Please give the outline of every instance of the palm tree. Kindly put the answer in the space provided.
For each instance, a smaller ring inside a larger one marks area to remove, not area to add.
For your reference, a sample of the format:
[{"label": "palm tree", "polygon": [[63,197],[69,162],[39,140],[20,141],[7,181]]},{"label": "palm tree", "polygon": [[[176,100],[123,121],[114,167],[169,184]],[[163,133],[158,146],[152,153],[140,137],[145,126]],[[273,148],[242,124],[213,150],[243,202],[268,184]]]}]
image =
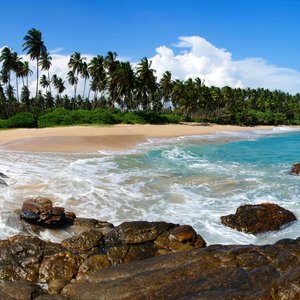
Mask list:
[{"label": "palm tree", "polygon": [[170,106],[171,98],[170,100],[171,96],[173,87],[172,76],[171,72],[167,71],[165,72],[164,72],[162,77],[160,81],[160,88],[162,97],[165,104],[169,104],[168,105],[171,110],[171,104]]},{"label": "palm tree", "polygon": [[[83,66],[83,62],[86,58],[80,56],[82,55],[78,52],[74,52],[71,56],[68,65],[69,67],[74,74],[74,76],[79,77],[77,76],[81,73]],[[78,82],[78,79],[77,78],[77,81],[73,84],[75,84],[75,90],[76,92]],[[76,98],[76,94],[75,92],[74,98]]]},{"label": "palm tree", "polygon": [[[110,81],[110,90],[112,91],[111,100],[111,106],[112,110],[116,101],[121,107],[124,106],[125,99],[132,98],[131,92],[133,91],[135,84],[135,78],[134,73],[131,66],[129,62],[121,62],[116,68],[114,72],[112,74]],[[123,97],[124,99],[120,99]]]},{"label": "palm tree", "polygon": [[0,57],[0,62],[2,62],[2,68],[1,72],[3,77],[4,75],[5,79],[5,83],[8,85],[10,85],[11,76],[11,72],[13,69],[15,64],[15,60],[14,53],[12,49],[8,47],[4,47],[1,52]]},{"label": "palm tree", "polygon": [[46,93],[47,93],[47,89],[50,85],[50,83],[47,78],[47,76],[43,74],[40,79],[40,84],[43,89],[46,89]]},{"label": "palm tree", "polygon": [[137,67],[137,78],[138,84],[137,89],[138,97],[141,98],[142,104],[141,102],[142,106],[145,110],[150,110],[151,101],[154,97],[156,90],[157,92],[157,87],[156,78],[154,74],[155,72],[151,67],[151,61],[149,61],[145,56],[139,63]]},{"label": "palm tree", "polygon": [[76,77],[73,71],[69,71],[67,75],[67,78],[70,85],[74,86],[74,95],[72,105],[72,109],[75,109],[76,94],[76,90],[78,81],[78,77]]},{"label": "palm tree", "polygon": [[23,50],[24,51],[26,51],[26,54],[29,55],[31,60],[36,60],[36,73],[37,71],[36,79],[37,83],[36,84],[36,98],[38,94],[39,82],[39,63],[42,53],[46,52],[47,50],[42,39],[42,33],[38,30],[33,28],[28,31],[26,36],[24,37]]},{"label": "palm tree", "polygon": [[[90,83],[90,90],[94,91],[95,93],[95,97],[97,97],[97,93],[105,90],[107,82],[106,77],[106,75],[104,67],[104,60],[103,56],[99,55],[97,56],[92,58],[92,59],[88,65],[88,70],[92,79]],[[90,92],[89,90],[88,98],[89,100],[89,96]]]},{"label": "palm tree", "polygon": [[47,51],[43,51],[45,52],[42,52],[41,58],[39,63],[41,67],[42,70],[47,71],[49,86],[49,90],[51,93],[51,86],[50,71],[49,71],[51,67],[52,63],[51,64],[52,58],[48,52]]},{"label": "palm tree", "polygon": [[24,77],[26,77],[26,85],[28,89],[28,78],[30,74],[31,76],[33,72],[32,71],[29,66],[29,62],[28,61],[24,61],[23,63],[22,61],[22,67],[20,71],[20,73],[23,83],[23,87],[25,86],[24,81]]},{"label": "palm tree", "polygon": [[85,94],[86,86],[86,82],[88,78],[89,80],[90,74],[89,76],[88,64],[85,62],[83,62],[81,70],[81,75],[83,79],[84,77],[84,86],[82,98],[84,98]]}]

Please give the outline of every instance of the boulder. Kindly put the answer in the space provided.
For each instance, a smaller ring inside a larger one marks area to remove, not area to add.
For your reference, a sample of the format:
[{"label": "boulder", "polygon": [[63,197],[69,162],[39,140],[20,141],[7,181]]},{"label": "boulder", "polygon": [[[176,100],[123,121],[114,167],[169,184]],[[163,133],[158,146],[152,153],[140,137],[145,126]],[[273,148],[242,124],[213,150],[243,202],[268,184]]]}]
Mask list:
[{"label": "boulder", "polygon": [[64,208],[60,207],[53,207],[51,199],[38,197],[33,199],[28,199],[24,201],[21,212],[21,218],[27,222],[41,226],[46,227],[52,227],[65,226],[72,222],[75,215],[72,215],[72,213],[65,214]]},{"label": "boulder", "polygon": [[5,178],[9,178],[7,175],[1,172],[0,173],[0,177]]},{"label": "boulder", "polygon": [[96,229],[90,229],[92,230],[85,231],[76,236],[72,237],[66,239],[61,242],[61,245],[67,249],[74,252],[81,252],[92,251],[94,248],[96,251],[100,251],[96,248],[99,247],[103,242],[103,235],[101,231]]},{"label": "boulder", "polygon": [[253,234],[257,234],[269,231],[279,230],[281,226],[297,220],[293,213],[275,204],[269,203],[261,203],[263,204],[251,205],[245,205],[241,206],[237,209],[235,214],[224,216],[221,217],[221,221],[224,225],[240,231]]},{"label": "boulder", "polygon": [[[100,270],[86,276],[84,282],[76,282],[66,285],[62,293],[72,299],[189,299],[212,299],[216,300],[231,299],[260,300],[273,300],[300,299],[300,287],[299,283],[300,271],[300,260],[296,257],[300,257],[300,239],[295,240],[287,239],[273,245],[259,246],[247,245],[243,246],[239,245],[233,246],[212,245],[204,248],[164,255]],[[289,260],[291,256],[295,256],[295,260]]]},{"label": "boulder", "polygon": [[[21,300],[26,300],[37,299],[35,298],[39,296],[45,294],[41,287],[37,285],[30,282],[22,281],[23,280],[19,281],[7,282],[0,284],[0,291],[6,295],[13,298],[10,299]],[[5,299],[7,298],[1,297],[0,293],[0,299]]]},{"label": "boulder", "polygon": [[291,174],[294,175],[299,175],[300,171],[300,163],[297,163],[293,165],[291,170]]},{"label": "boulder", "polygon": [[8,184],[2,179],[0,179],[0,185],[8,186]]}]

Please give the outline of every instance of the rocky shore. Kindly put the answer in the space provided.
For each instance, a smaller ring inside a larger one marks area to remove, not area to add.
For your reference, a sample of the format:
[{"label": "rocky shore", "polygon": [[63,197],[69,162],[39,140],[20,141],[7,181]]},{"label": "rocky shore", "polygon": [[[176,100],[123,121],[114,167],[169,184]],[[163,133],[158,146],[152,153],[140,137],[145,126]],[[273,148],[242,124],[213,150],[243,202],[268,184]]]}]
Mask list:
[{"label": "rocky shore", "polygon": [[[190,226],[163,222],[148,222],[144,221],[126,222],[116,226],[110,223],[93,219],[78,218],[71,212],[67,212],[61,207],[54,207],[48,198],[26,199],[20,212],[20,218],[31,234],[13,236],[0,242],[0,299],[218,299],[300,299],[300,238],[295,240],[289,239],[282,240],[272,245],[258,246],[254,245],[242,246],[233,245],[229,246],[215,245],[206,246],[204,239]],[[237,209],[236,214],[222,217],[221,222],[225,225],[247,232],[255,233],[272,230],[277,230],[296,220],[292,213],[274,204],[264,203],[256,205],[246,205]],[[52,228],[56,230],[67,230],[73,235],[59,243],[44,241],[31,233],[37,233],[45,228]]]}]

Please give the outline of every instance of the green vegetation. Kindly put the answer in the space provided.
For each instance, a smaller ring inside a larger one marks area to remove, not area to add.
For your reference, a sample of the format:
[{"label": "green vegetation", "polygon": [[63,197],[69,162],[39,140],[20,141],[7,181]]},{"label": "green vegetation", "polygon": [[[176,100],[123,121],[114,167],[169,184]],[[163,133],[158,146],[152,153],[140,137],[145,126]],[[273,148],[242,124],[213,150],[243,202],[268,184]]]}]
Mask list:
[{"label": "green vegetation", "polygon": [[[128,62],[118,61],[116,52],[108,52],[106,56],[98,55],[89,61],[78,52],[73,53],[70,57],[66,79],[61,78],[56,74],[51,74],[52,59],[43,41],[41,31],[34,29],[30,29],[24,38],[23,50],[35,64],[36,86],[35,95],[31,97],[27,79],[34,74],[29,67],[29,62],[24,60],[12,49],[7,47],[3,48],[0,54],[0,128],[33,127],[37,126],[42,127],[79,124],[114,124],[118,123],[135,124],[141,124],[150,123],[154,124],[175,123],[182,121],[192,121],[211,122],[223,124],[258,125],[300,124],[300,94],[293,95],[277,90],[241,88],[206,86],[200,78],[181,80],[173,80],[170,72],[166,71],[159,82],[148,58],[144,58],[134,67]],[[66,94],[65,80],[73,87],[73,96]],[[78,93],[77,87],[79,82],[84,86],[82,93]]]}]

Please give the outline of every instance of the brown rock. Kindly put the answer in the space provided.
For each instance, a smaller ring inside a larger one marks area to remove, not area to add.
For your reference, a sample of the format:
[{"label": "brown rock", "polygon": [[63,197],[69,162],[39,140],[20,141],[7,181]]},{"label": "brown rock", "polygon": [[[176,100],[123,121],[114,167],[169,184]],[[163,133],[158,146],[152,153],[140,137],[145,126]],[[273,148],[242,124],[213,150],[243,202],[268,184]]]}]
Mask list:
[{"label": "brown rock", "polygon": [[279,256],[284,257],[291,255],[299,258],[300,252],[300,239],[298,240],[285,240],[273,245],[263,246],[226,246],[216,245],[190,251],[155,257],[140,261],[133,262],[97,271],[87,277],[85,282],[79,282],[67,285],[63,290],[63,294],[73,299],[152,299],[209,299],[218,300],[229,299],[258,300],[274,300],[299,299],[300,291],[299,279],[300,273],[300,260],[283,260],[284,268],[275,266],[274,262]]},{"label": "brown rock", "polygon": [[275,204],[269,203],[261,203],[263,204],[251,205],[245,205],[241,206],[237,209],[235,214],[230,215],[221,217],[221,221],[224,225],[235,229],[241,231],[248,233],[256,234],[269,231],[279,230],[281,226],[288,223],[297,220],[293,213]]},{"label": "brown rock", "polygon": [[99,246],[103,243],[103,235],[101,231],[96,229],[93,229],[83,232],[76,236],[68,238],[62,241],[61,244],[62,246],[71,251],[79,252],[83,252],[91,250]]},{"label": "brown rock", "polygon": [[66,283],[71,281],[71,279],[75,277],[78,269],[80,265],[84,259],[78,255],[75,255],[69,252],[60,252],[44,259],[41,264],[39,270],[39,281],[43,283],[49,283],[49,287],[51,284],[51,292],[56,293],[60,291]]},{"label": "brown rock", "polygon": [[[15,281],[13,282],[8,282],[0,284],[0,291],[11,297],[16,300],[29,300],[34,299],[38,296],[46,293],[37,285],[30,282],[22,281]],[[0,296],[0,299],[6,299]]]},{"label": "brown rock", "polygon": [[90,275],[92,273],[99,270],[110,267],[112,265],[111,264],[107,256],[108,255],[103,255],[99,254],[101,255],[94,255],[88,258],[80,265],[76,279],[79,280],[83,280],[87,279]]},{"label": "brown rock", "polygon": [[291,170],[291,174],[294,175],[299,175],[300,171],[300,163],[297,163],[293,165]]}]

